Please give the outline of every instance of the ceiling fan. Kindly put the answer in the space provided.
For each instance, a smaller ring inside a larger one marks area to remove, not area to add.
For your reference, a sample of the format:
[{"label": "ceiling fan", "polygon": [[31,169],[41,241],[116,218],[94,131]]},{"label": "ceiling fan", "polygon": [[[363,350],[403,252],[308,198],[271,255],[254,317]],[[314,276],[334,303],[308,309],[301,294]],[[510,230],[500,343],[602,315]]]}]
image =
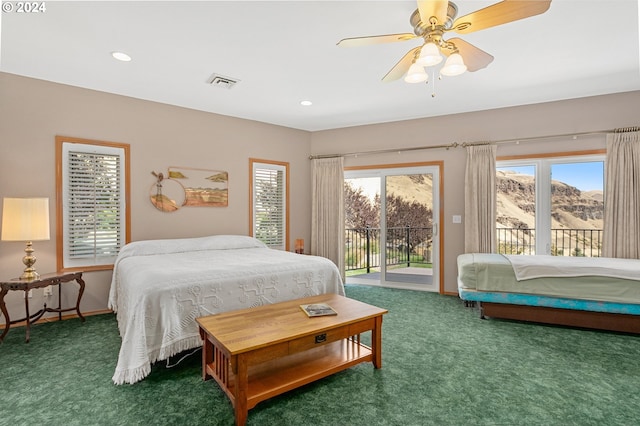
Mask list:
[{"label": "ceiling fan", "polygon": [[415,83],[427,81],[428,76],[423,68],[439,64],[443,60],[441,53],[448,58],[440,71],[441,75],[450,76],[458,75],[468,71],[472,72],[485,68],[493,61],[494,57],[460,38],[443,39],[444,33],[451,32],[466,34],[544,13],[550,6],[551,0],[504,0],[456,19],[458,9],[454,3],[446,0],[417,0],[418,9],[413,12],[409,20],[413,28],[413,33],[405,33],[341,39],[337,44],[342,47],[353,47],[403,41],[419,38],[424,40],[423,44],[407,52],[400,60],[383,78],[385,82],[397,80],[406,74],[405,81]]}]

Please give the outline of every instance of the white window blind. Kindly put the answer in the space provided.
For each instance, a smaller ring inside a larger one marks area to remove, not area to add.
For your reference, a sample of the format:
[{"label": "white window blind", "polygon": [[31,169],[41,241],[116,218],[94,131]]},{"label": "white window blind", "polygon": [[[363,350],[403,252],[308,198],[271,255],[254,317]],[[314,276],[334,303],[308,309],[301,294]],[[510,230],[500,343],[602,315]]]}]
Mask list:
[{"label": "white window blind", "polygon": [[125,241],[125,232],[124,149],[112,147],[76,144],[63,144],[63,164],[66,170],[63,171],[63,231],[64,235],[63,254],[65,267],[73,267],[112,264]]},{"label": "white window blind", "polygon": [[279,249],[286,250],[286,167],[276,164],[254,163],[253,168],[253,235],[269,247]]}]

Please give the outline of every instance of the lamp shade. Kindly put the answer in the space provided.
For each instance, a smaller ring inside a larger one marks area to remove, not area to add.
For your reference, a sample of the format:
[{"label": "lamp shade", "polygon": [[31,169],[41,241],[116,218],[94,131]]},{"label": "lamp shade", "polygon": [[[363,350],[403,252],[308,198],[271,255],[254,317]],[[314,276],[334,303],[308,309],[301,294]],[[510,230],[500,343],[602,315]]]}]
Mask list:
[{"label": "lamp shade", "polygon": [[462,56],[458,53],[452,53],[448,58],[443,67],[440,71],[441,74],[447,76],[455,76],[459,75],[463,73],[467,70],[467,66],[464,64]]},{"label": "lamp shade", "polygon": [[404,79],[405,82],[410,83],[419,83],[424,82],[428,80],[428,76],[424,70],[423,66],[419,65],[420,64],[413,63],[410,67]]},{"label": "lamp shade", "polygon": [[4,198],[3,202],[2,225],[2,231],[1,240],[6,241],[31,241],[50,240],[49,217],[49,198]]},{"label": "lamp shade", "polygon": [[417,63],[424,66],[433,66],[439,64],[443,59],[436,44],[432,42],[430,42],[423,45],[419,56],[416,60],[416,64]]}]

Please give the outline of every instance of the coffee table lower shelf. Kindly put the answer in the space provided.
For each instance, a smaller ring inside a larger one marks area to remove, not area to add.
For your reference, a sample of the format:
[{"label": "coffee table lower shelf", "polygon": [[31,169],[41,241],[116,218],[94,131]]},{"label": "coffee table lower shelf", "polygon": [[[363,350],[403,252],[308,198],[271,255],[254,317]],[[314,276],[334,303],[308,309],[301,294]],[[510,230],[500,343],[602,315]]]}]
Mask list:
[{"label": "coffee table lower shelf", "polygon": [[[371,348],[359,342],[357,338],[347,338],[302,352],[254,365],[249,366],[247,371],[248,375],[246,394],[246,410],[254,407],[260,402],[354,366],[360,363],[373,361],[373,356]],[[233,373],[230,360],[226,360],[219,352],[218,359],[222,365],[217,365],[216,360],[206,365],[206,374],[215,379],[228,396],[234,408],[236,404],[235,398],[237,379]]]}]

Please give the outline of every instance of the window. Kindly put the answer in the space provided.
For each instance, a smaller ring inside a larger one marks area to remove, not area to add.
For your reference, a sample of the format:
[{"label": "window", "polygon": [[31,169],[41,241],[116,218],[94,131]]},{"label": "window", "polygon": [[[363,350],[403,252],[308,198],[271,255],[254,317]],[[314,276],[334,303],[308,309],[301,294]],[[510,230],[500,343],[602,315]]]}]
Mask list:
[{"label": "window", "polygon": [[56,136],[57,231],[57,256],[58,270],[99,270],[111,268],[121,247],[130,241],[130,218],[128,206],[129,192],[129,145]]},{"label": "window", "polygon": [[288,236],[289,230],[289,182],[288,163],[254,159],[250,159],[251,180],[250,213],[251,220],[250,229],[253,236],[273,249],[289,250]]},{"label": "window", "polygon": [[601,256],[604,206],[604,151],[592,151],[584,154],[562,154],[537,158],[527,157],[497,161],[497,216],[496,220],[498,252],[505,254],[547,254],[563,256]]}]

